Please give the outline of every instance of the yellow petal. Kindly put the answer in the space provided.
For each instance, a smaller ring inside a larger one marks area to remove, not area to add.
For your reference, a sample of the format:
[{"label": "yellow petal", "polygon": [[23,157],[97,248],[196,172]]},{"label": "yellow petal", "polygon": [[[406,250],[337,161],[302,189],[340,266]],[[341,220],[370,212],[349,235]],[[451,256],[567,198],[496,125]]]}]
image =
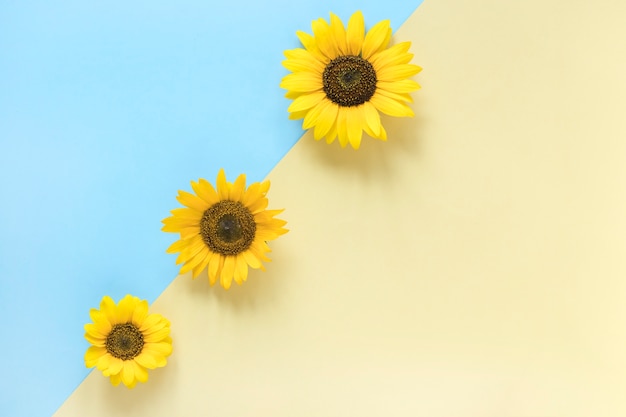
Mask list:
[{"label": "yellow petal", "polygon": [[211,260],[209,264],[208,271],[209,281],[211,285],[214,285],[221,271],[222,266],[224,261],[224,256],[218,255],[214,255]]},{"label": "yellow petal", "polygon": [[391,38],[390,20],[383,20],[372,27],[365,36],[362,49],[362,58],[368,60],[374,54],[384,49]]},{"label": "yellow petal", "polygon": [[157,361],[159,356],[163,357],[167,357],[172,353],[173,349],[172,342],[171,344],[171,339],[167,339],[163,342],[153,343],[145,343],[144,348],[147,354],[151,356]]},{"label": "yellow petal", "polygon": [[377,90],[383,90],[398,93],[410,93],[415,91],[421,88],[419,84],[413,80],[409,79],[403,79],[405,80],[393,81],[377,81]]},{"label": "yellow petal", "polygon": [[259,191],[261,194],[261,195],[265,196],[269,190],[270,186],[270,181],[268,180],[266,180],[262,182],[261,181]]},{"label": "yellow petal", "polygon": [[376,92],[370,101],[379,111],[392,116],[401,117],[410,117],[414,115],[413,111],[405,104],[389,98]]},{"label": "yellow petal", "polygon": [[334,41],[333,40],[329,25],[322,17],[312,22],[312,28],[315,38],[317,46],[322,53],[327,57],[331,59],[335,58],[338,54],[338,52]]},{"label": "yellow petal", "polygon": [[251,251],[254,256],[261,261],[268,262],[272,260],[266,256],[265,257],[265,253],[270,252],[269,248],[267,246],[264,242],[255,240],[251,245],[249,249],[247,250]]},{"label": "yellow petal", "polygon": [[360,54],[363,42],[365,31],[364,19],[361,11],[356,11],[351,17],[348,23],[347,32],[347,46],[348,54],[357,56]]},{"label": "yellow petal", "polygon": [[104,313],[96,309],[92,308],[89,313],[90,317],[94,323],[97,331],[100,335],[106,336],[111,330],[111,324]]},{"label": "yellow petal", "polygon": [[186,207],[182,208],[177,208],[170,211],[171,214],[176,218],[192,219],[198,221],[202,218],[203,212],[193,209]]},{"label": "yellow petal", "polygon": [[315,38],[311,35],[302,31],[297,31],[296,34],[298,38],[307,51],[309,52],[325,65],[330,61],[320,50],[317,45]]},{"label": "yellow petal", "polygon": [[149,369],[153,369],[161,367],[164,367],[167,363],[167,358],[164,356],[153,350],[149,348],[144,348],[148,355],[149,355],[154,359],[155,367],[156,368],[151,368]]},{"label": "yellow petal", "polygon": [[233,184],[230,194],[230,199],[234,201],[240,201],[243,195],[244,191],[246,187],[246,176],[242,172],[237,178]]},{"label": "yellow petal", "polygon": [[284,234],[279,230],[269,230],[266,229],[262,230],[257,230],[254,238],[258,238],[259,240],[266,241],[270,241],[276,239],[279,235]]},{"label": "yellow petal", "polygon": [[200,198],[206,203],[207,203],[209,207],[217,202],[218,198],[217,193],[213,187],[209,182],[204,179],[201,179],[196,183],[192,181],[191,185],[194,191],[197,195]]},{"label": "yellow petal", "polygon": [[93,338],[98,340],[102,340],[106,339],[107,336],[110,331],[110,324],[109,327],[109,332],[104,333],[100,331],[97,325],[93,323],[89,323],[84,325],[84,328],[87,334],[91,336]]},{"label": "yellow petal", "polygon": [[[259,229],[263,230],[263,231],[267,230],[271,232],[271,237],[268,239],[263,239],[267,241],[272,240],[283,234],[287,233],[288,229],[283,227],[287,222],[283,220],[278,219],[275,219],[259,224]],[[260,240],[266,236],[262,234],[259,238]]]},{"label": "yellow petal", "polygon": [[300,96],[301,95],[307,93],[292,91],[287,91],[284,95],[284,97],[289,98],[287,99],[293,100]]},{"label": "yellow petal", "polygon": [[[200,233],[200,229],[199,225],[194,225],[196,226],[181,228],[178,232],[180,235],[181,239],[186,240],[198,235]],[[190,243],[188,242],[185,244],[187,245]]]},{"label": "yellow petal", "polygon": [[370,136],[377,137],[379,134],[381,126],[380,115],[374,105],[369,102],[364,102],[361,108],[367,129]]},{"label": "yellow petal", "polygon": [[370,127],[366,127],[364,130],[366,134],[375,139],[380,139],[378,140],[386,141],[387,139],[387,134],[385,130],[381,124],[380,129],[378,134],[373,134],[375,133],[368,128]]},{"label": "yellow petal", "polygon": [[412,98],[409,94],[405,93],[398,93],[381,89],[377,89],[375,93],[380,94],[397,101],[400,101],[409,103],[414,102]]},{"label": "yellow petal", "polygon": [[363,127],[365,120],[363,119],[361,110],[357,107],[348,107],[346,113],[346,119],[348,140],[351,145],[354,149],[359,149],[362,137]]},{"label": "yellow petal", "polygon": [[133,363],[134,369],[134,374],[137,381],[144,383],[148,380],[148,373],[146,369],[142,366],[135,360],[133,361],[128,361],[132,363]]},{"label": "yellow petal", "polygon": [[200,218],[194,218],[196,219],[174,216],[166,218],[161,221],[165,226],[171,225],[175,226],[179,228],[188,227],[199,224]]},{"label": "yellow petal", "polygon": [[343,22],[334,14],[330,12],[330,32],[331,36],[334,41],[337,52],[341,55],[347,55],[346,31],[344,27]]},{"label": "yellow petal", "polygon": [[220,200],[228,200],[230,195],[229,188],[230,188],[226,179],[225,172],[223,168],[218,172],[216,184],[217,184],[217,192]]},{"label": "yellow petal", "polygon": [[116,312],[117,310],[115,303],[110,296],[104,296],[100,304],[100,311],[104,313],[109,323],[113,325],[119,323]]},{"label": "yellow petal", "polygon": [[106,376],[110,376],[116,374],[117,374],[122,370],[123,366],[123,362],[120,358],[111,357],[109,361],[109,365],[107,369],[103,370],[103,375]]},{"label": "yellow petal", "polygon": [[94,323],[90,323],[85,325],[85,331],[91,335],[96,338],[106,338],[111,330],[111,325],[104,315],[97,310],[92,308],[93,312],[90,315],[97,318]]},{"label": "yellow petal", "polygon": [[287,229],[283,228],[287,223],[287,221],[280,219],[271,219],[259,224],[259,229],[269,229],[280,235],[286,233]]},{"label": "yellow petal", "polygon": [[235,255],[235,260],[234,279],[237,284],[241,285],[247,278],[248,270],[248,266],[242,254]]},{"label": "yellow petal", "polygon": [[291,120],[296,120],[303,119],[306,115],[308,111],[309,110],[304,110],[306,111],[290,112],[288,118]]},{"label": "yellow petal", "polygon": [[268,203],[268,199],[266,197],[262,197],[247,206],[247,207],[253,215],[254,214],[263,210],[267,207]]},{"label": "yellow petal", "polygon": [[287,90],[299,92],[311,92],[323,89],[322,77],[318,73],[306,72],[298,72],[296,73],[292,73],[287,75],[281,80],[280,87]]},{"label": "yellow petal", "polygon": [[144,321],[148,315],[148,304],[147,300],[142,300],[138,303],[137,303],[132,314],[132,318],[131,320],[133,324],[139,328]]},{"label": "yellow petal", "polygon": [[330,100],[326,99],[321,103],[321,106],[320,112],[315,127],[314,134],[314,138],[318,140],[325,136],[331,129],[336,122],[339,106]]},{"label": "yellow petal", "polygon": [[239,256],[240,254],[238,255],[235,255],[235,270],[233,276],[233,278],[238,285],[239,285],[243,284],[243,280],[242,282],[240,275],[239,277]]},{"label": "yellow petal", "polygon": [[120,323],[127,323],[131,321],[133,315],[134,309],[139,300],[137,298],[130,295],[126,295],[118,304],[117,309],[117,316]]},{"label": "yellow petal", "polygon": [[261,264],[261,262],[251,251],[247,250],[242,253],[242,255],[247,264],[251,267],[255,269],[256,269],[260,268]]},{"label": "yellow petal", "polygon": [[331,127],[329,131],[327,132],[325,136],[326,140],[326,143],[329,144],[333,142],[337,137],[337,125],[335,122]]},{"label": "yellow petal", "polygon": [[150,322],[150,326],[143,326],[140,328],[144,338],[149,335],[159,332],[165,328],[169,328],[170,322],[160,314],[152,313],[145,319],[144,323]]},{"label": "yellow petal", "polygon": [[348,137],[347,114],[347,107],[340,107],[338,112],[337,121],[337,131],[339,142],[342,148],[347,146],[348,142]]},{"label": "yellow petal", "polygon": [[134,361],[123,361],[123,367],[120,373],[122,382],[129,388],[133,388],[136,384],[135,373]]},{"label": "yellow petal", "polygon": [[220,280],[221,284],[225,289],[229,289],[234,275],[235,263],[235,256],[226,256],[224,261],[224,265],[221,273]]},{"label": "yellow petal", "polygon": [[146,349],[144,346],[144,348],[140,354],[133,359],[139,364],[145,368],[150,369],[155,369],[157,366],[157,362],[153,355],[146,353]]},{"label": "yellow petal", "polygon": [[90,368],[96,366],[96,365],[102,356],[109,355],[105,347],[90,346],[87,350],[84,357],[86,367]]},{"label": "yellow petal", "polygon": [[414,55],[407,52],[411,46],[411,42],[402,42],[376,53],[368,60],[374,67],[376,71],[377,71],[387,66],[393,65],[406,64],[410,62]]},{"label": "yellow petal", "polygon": [[147,332],[148,331],[156,326],[161,322],[162,318],[162,316],[158,314],[152,313],[154,314],[149,314],[144,320],[142,324],[139,327],[139,331],[143,333]]},{"label": "yellow petal", "polygon": [[288,108],[288,112],[295,112],[304,111],[309,109],[319,104],[327,95],[322,91],[316,91],[310,93],[301,95],[301,96],[294,100]]},{"label": "yellow petal", "polygon": [[293,72],[306,71],[318,73],[323,73],[325,66],[315,55],[304,49],[298,48],[296,49],[284,51],[284,55],[288,58],[282,62],[284,67]]},{"label": "yellow petal", "polygon": [[320,117],[323,111],[328,105],[329,100],[322,100],[318,105],[310,109],[306,115],[303,121],[302,127],[306,130],[311,128],[317,125],[320,121]]},{"label": "yellow petal", "polygon": [[87,331],[84,335],[85,339],[92,345],[96,347],[105,347],[105,345],[106,337],[100,337],[94,336],[88,332]]},{"label": "yellow petal", "polygon": [[367,125],[364,128],[364,130],[370,137],[381,140],[386,141],[387,139],[387,135],[385,130],[381,124],[379,127],[379,131],[376,135]]},{"label": "yellow petal", "polygon": [[110,381],[113,386],[117,386],[120,384],[121,380],[121,373],[118,373],[110,376]]},{"label": "yellow petal", "polygon": [[166,249],[166,253],[171,254],[179,252],[189,245],[189,240],[178,240],[172,244]]},{"label": "yellow petal", "polygon": [[377,79],[380,81],[388,81],[386,82],[398,81],[406,79],[415,75],[421,71],[421,67],[411,64],[404,64],[400,65],[390,66],[384,68],[377,72]]},{"label": "yellow petal", "polygon": [[307,51],[309,51],[316,48],[316,45],[315,38],[311,35],[305,32],[301,31],[296,31],[296,35],[299,39],[300,41]]},{"label": "yellow petal", "polygon": [[255,222],[260,223],[274,219],[273,218],[273,217],[283,212],[284,212],[284,208],[279,210],[266,210],[262,212],[258,213],[254,215]]},{"label": "yellow petal", "polygon": [[177,258],[176,263],[186,262],[192,259],[200,254],[204,251],[205,255],[208,249],[206,244],[200,235],[196,235],[189,239],[188,240],[188,245],[182,250]]},{"label": "yellow petal", "polygon": [[247,188],[242,197],[241,202],[246,208],[252,203],[263,196],[260,190],[261,184],[257,182],[252,184]]},{"label": "yellow petal", "polygon": [[282,235],[288,231],[289,230],[284,228],[284,227],[287,223],[286,221],[279,219],[274,219],[267,221],[259,225],[266,229],[272,230],[276,236]]},{"label": "yellow petal", "polygon": [[156,343],[161,341],[170,334],[170,327],[168,326],[164,327],[157,331],[153,332],[149,334],[144,334],[144,342],[152,343]]},{"label": "yellow petal", "polygon": [[192,277],[195,278],[207,267],[210,261],[213,256],[213,252],[207,249],[205,254],[203,254],[202,258],[202,262],[201,262],[192,269]]},{"label": "yellow petal", "polygon": [[96,368],[101,371],[104,371],[109,368],[112,362],[116,359],[112,355],[107,352],[105,355],[100,356],[100,357],[96,363]]},{"label": "yellow petal", "polygon": [[385,128],[384,130],[384,126],[381,125],[381,127],[380,134],[375,138],[385,141],[387,140],[387,134]]},{"label": "yellow petal", "polygon": [[233,277],[231,276],[226,276],[222,275],[220,278],[220,283],[225,290],[228,290],[230,287],[232,283]]},{"label": "yellow petal", "polygon": [[179,189],[179,195],[175,198],[182,204],[188,207],[198,211],[205,211],[209,207],[207,203],[197,196],[188,192]]},{"label": "yellow petal", "polygon": [[162,222],[165,225],[160,229],[165,232],[180,232],[180,230],[198,226],[199,222],[198,220],[170,217],[169,218],[163,219]]}]

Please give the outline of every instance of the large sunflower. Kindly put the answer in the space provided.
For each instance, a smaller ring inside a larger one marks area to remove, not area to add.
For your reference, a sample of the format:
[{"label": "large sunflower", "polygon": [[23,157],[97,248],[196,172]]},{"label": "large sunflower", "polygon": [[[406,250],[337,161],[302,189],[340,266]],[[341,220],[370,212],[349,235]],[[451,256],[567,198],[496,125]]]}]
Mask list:
[{"label": "large sunflower", "polygon": [[223,168],[217,175],[217,190],[205,179],[190,183],[195,194],[180,190],[176,200],[187,207],[171,210],[172,216],[163,220],[163,231],[180,233],[180,238],[167,249],[167,253],[180,253],[175,263],[184,263],[180,270],[180,275],[191,271],[194,279],[206,268],[211,286],[219,279],[221,284],[225,289],[229,289],[233,280],[238,284],[242,284],[247,278],[249,266],[256,269],[264,269],[261,261],[271,261],[266,255],[270,250],[266,242],[275,239],[288,231],[283,227],[287,222],[273,217],[284,210],[266,210],[268,203],[266,196],[270,185],[269,181],[251,184],[247,189],[245,175],[241,174],[234,183],[227,182]]},{"label": "large sunflower", "polygon": [[91,345],[87,350],[84,357],[86,366],[90,368],[94,366],[110,379],[111,383],[116,387],[121,382],[129,388],[133,388],[137,382],[146,382],[148,378],[147,370],[165,366],[167,362],[166,358],[172,353],[172,340],[170,336],[170,322],[159,314],[148,314],[148,301],[127,294],[117,305],[109,296],[104,296],[100,304],[100,309],[91,309],[89,314],[93,322],[85,325],[85,337]]},{"label": "large sunflower", "polygon": [[410,79],[422,69],[409,63],[414,55],[408,53],[410,42],[403,42],[387,48],[392,36],[389,20],[380,21],[365,34],[363,14],[358,11],[351,16],[346,29],[337,15],[330,13],[330,24],[322,18],[312,22],[313,36],[298,30],[297,35],[304,47],[285,51],[286,60],[282,64],[293,73],[284,77],[280,86],[288,91],[285,96],[294,100],[288,109],[291,119],[303,119],[303,129],[314,128],[314,137],[318,140],[325,137],[327,143],[331,143],[337,138],[343,148],[349,143],[355,149],[359,149],[363,131],[373,138],[386,140],[387,134],[381,123],[379,112],[398,117],[413,117],[413,110],[406,104],[412,101],[410,93],[420,88],[418,83]]}]

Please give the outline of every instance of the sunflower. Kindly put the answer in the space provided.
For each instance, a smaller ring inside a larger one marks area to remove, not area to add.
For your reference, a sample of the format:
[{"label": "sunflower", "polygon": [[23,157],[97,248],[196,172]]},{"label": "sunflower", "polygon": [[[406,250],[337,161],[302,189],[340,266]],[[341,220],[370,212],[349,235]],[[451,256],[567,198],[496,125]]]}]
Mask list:
[{"label": "sunflower", "polygon": [[331,143],[337,138],[343,148],[349,143],[355,149],[359,149],[363,131],[373,138],[387,140],[387,134],[381,123],[379,112],[392,116],[411,117],[414,113],[407,103],[413,102],[410,93],[420,88],[418,83],[408,78],[420,72],[420,67],[409,63],[414,55],[408,52],[411,42],[402,42],[388,48],[392,33],[389,20],[380,21],[365,34],[363,14],[359,10],[351,16],[346,29],[339,17],[330,13],[330,24],[322,18],[312,22],[313,36],[298,30],[297,35],[304,47],[285,51],[286,60],[282,63],[291,73],[283,78],[280,86],[288,91],[285,96],[293,100],[288,109],[291,119],[303,119],[303,129],[314,129],[314,137],[317,141],[325,137],[327,143]]},{"label": "sunflower", "polygon": [[248,267],[264,269],[261,261],[271,261],[266,255],[270,250],[266,242],[275,239],[288,231],[283,227],[287,222],[273,218],[284,210],[266,210],[268,203],[266,196],[270,185],[269,181],[251,184],[246,190],[246,177],[242,173],[234,183],[227,182],[223,168],[217,175],[217,191],[207,180],[201,179],[197,182],[191,181],[191,186],[195,194],[179,190],[177,200],[186,207],[171,210],[172,216],[163,220],[163,231],[179,233],[181,238],[167,249],[167,253],[180,253],[175,263],[182,264],[180,275],[191,271],[194,279],[206,268],[209,281],[212,286],[219,279],[221,284],[225,289],[229,289],[233,280],[240,285],[247,279]]},{"label": "sunflower", "polygon": [[147,301],[127,294],[117,305],[109,296],[104,296],[100,304],[100,309],[91,309],[89,314],[93,322],[85,325],[85,337],[91,345],[85,353],[85,364],[88,368],[95,367],[108,377],[113,385],[117,386],[121,382],[129,388],[133,388],[137,382],[146,382],[148,378],[147,370],[165,366],[167,362],[166,358],[172,353],[172,340],[170,336],[170,322],[158,314],[149,314]]}]

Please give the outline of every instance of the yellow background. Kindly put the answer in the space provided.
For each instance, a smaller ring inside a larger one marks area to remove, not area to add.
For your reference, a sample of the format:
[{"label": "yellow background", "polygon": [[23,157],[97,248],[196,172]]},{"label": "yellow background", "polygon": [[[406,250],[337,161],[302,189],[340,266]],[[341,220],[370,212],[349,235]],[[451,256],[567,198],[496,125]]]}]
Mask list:
[{"label": "yellow background", "polygon": [[245,285],[226,292],[202,279],[178,276],[151,308],[171,319],[175,350],[167,367],[151,372],[149,382],[132,390],[113,386],[98,372],[92,372],[54,416],[278,416],[579,417],[626,416],[626,173],[626,55],[624,51],[626,3],[617,0],[565,1],[427,0],[395,34],[395,41],[411,40],[416,63],[425,68],[416,78],[424,87],[414,94],[415,119],[383,119],[390,136],[387,144],[366,138],[359,152],[318,143],[307,133],[271,173],[270,208],[283,208],[290,232],[271,244],[273,261],[265,272],[253,271]]}]

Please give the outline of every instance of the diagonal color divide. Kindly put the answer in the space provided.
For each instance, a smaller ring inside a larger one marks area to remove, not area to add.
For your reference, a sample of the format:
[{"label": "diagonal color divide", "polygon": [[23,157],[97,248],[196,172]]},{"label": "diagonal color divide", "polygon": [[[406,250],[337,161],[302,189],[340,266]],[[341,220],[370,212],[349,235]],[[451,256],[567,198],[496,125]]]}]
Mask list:
[{"label": "diagonal color divide", "polygon": [[309,30],[311,20],[333,11],[345,19],[357,8],[362,9],[369,24],[388,17],[397,29],[421,1],[342,1],[340,6],[326,2],[212,2],[189,0],[176,2],[148,1],[91,3],[69,0],[53,3],[38,1],[0,3],[0,192],[3,197],[0,246],[0,313],[5,317],[0,355],[5,359],[5,377],[0,384],[0,414],[15,417],[51,416],[89,372],[82,363],[86,344],[81,326],[89,320],[88,312],[106,294],[118,299],[128,292],[153,302],[176,274],[175,257],[163,253],[174,237],[161,232],[160,220],[179,204],[174,200],[178,189],[189,189],[189,180],[205,177],[212,180],[221,166],[231,177],[245,171],[250,181],[262,180],[302,134],[300,122],[287,120],[287,101],[278,85],[285,71],[280,64],[283,50],[297,46],[296,29]]},{"label": "diagonal color divide", "polygon": [[626,127],[621,116],[626,103],[623,79],[626,57],[618,52],[626,31],[621,21],[626,12],[623,2],[605,2],[601,7],[584,2],[531,0],[514,4],[491,0],[432,0],[421,6],[398,31],[397,38],[410,39],[423,71],[417,78],[425,87],[415,95],[416,119],[386,119],[390,142],[365,141],[360,152],[344,152],[304,136],[269,174],[271,206],[284,208],[291,232],[273,243],[272,261],[266,274],[253,272],[246,284],[227,293],[184,275],[174,280],[152,307],[171,319],[176,349],[167,367],[153,373],[150,382],[131,391],[111,387],[104,377],[93,372],[58,411],[56,417],[83,415],[170,416],[174,415],[299,416],[566,416],[577,417],[626,415],[622,389],[626,383],[626,308],[624,304],[626,265],[626,189]]}]

